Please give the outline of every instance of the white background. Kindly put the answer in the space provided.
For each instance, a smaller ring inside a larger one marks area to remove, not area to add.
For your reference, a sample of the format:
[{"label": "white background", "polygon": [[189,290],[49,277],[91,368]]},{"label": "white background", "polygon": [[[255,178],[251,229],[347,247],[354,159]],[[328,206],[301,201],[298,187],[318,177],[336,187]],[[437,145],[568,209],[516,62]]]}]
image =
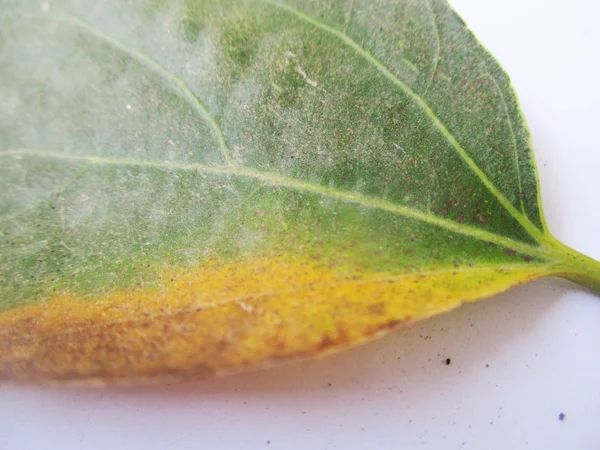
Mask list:
[{"label": "white background", "polygon": [[[424,323],[373,344],[324,360],[223,379],[132,389],[85,389],[67,390],[0,387],[0,449],[12,450],[29,449],[144,449],[497,449],[502,450],[535,449],[600,449],[600,299],[565,282],[548,279]],[[540,173],[544,205],[551,229],[562,241],[600,260],[600,73],[600,27],[600,1],[588,0],[452,0],[456,8],[487,47],[499,58],[513,79],[532,130]],[[442,363],[446,357],[452,358],[449,367]],[[557,419],[564,411],[565,421]]]}]

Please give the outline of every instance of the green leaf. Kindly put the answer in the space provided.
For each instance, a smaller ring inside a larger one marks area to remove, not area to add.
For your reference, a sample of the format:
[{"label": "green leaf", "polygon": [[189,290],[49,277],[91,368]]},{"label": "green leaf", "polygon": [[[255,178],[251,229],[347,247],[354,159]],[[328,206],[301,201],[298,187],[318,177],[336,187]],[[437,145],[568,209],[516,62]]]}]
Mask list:
[{"label": "green leaf", "polygon": [[443,0],[272,1],[268,0],[136,0],[124,1],[58,0],[41,9],[38,1],[8,0],[0,15],[0,265],[0,380],[41,381],[128,382],[174,375],[221,374],[305,356],[320,356],[373,339],[399,325],[423,319],[543,276],[562,276],[600,292],[600,265],[555,241],[545,225],[528,129],[507,75]]}]

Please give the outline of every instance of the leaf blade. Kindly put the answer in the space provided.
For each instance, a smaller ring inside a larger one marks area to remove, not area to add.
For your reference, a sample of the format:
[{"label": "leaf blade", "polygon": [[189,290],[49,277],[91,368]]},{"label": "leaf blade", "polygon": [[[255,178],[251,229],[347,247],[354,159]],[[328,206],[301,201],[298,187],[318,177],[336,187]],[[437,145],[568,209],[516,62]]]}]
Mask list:
[{"label": "leaf blade", "polygon": [[98,5],[62,0],[42,27],[8,19],[9,27],[0,37],[0,96],[9,100],[0,106],[0,163],[0,209],[0,331],[6,338],[0,349],[0,378],[25,380],[136,381],[168,374],[223,373],[295,356],[318,356],[367,341],[401,323],[422,319],[542,276],[559,275],[596,287],[594,264],[554,241],[545,228],[528,131],[507,76],[444,1],[352,2],[349,6],[321,1],[297,2],[219,0],[165,2],[158,0]]}]

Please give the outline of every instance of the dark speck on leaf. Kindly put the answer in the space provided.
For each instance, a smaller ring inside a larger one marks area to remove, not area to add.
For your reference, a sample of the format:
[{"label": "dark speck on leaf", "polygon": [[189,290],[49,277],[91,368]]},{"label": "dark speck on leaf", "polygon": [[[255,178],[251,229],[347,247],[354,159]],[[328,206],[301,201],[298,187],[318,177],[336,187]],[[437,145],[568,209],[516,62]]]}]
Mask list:
[{"label": "dark speck on leaf", "polygon": [[450,358],[446,358],[445,363],[446,365],[450,365],[451,364],[451,360]]}]

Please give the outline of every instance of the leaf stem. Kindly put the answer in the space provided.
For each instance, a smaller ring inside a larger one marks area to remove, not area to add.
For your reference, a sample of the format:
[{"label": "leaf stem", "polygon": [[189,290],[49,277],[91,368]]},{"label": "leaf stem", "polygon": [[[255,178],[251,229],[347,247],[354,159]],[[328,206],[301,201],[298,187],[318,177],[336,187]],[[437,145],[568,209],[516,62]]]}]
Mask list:
[{"label": "leaf stem", "polygon": [[552,235],[548,234],[546,238],[547,244],[557,260],[563,262],[558,268],[556,275],[581,285],[589,289],[596,294],[600,295],[600,262],[577,251],[569,247],[558,240]]}]

